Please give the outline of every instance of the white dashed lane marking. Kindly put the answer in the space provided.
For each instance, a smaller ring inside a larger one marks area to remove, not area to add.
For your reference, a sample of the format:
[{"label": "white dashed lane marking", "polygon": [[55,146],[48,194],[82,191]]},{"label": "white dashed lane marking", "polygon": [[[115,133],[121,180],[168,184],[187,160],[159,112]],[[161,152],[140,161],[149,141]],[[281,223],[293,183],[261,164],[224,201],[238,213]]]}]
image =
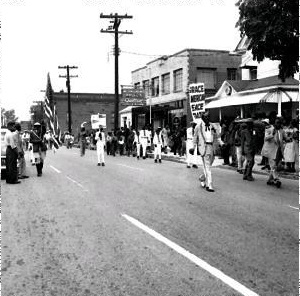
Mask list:
[{"label": "white dashed lane marking", "polygon": [[89,191],[85,189],[84,186],[75,180],[67,176],[65,177],[75,184],[81,188],[86,190],[84,191]]},{"label": "white dashed lane marking", "polygon": [[51,168],[58,173],[61,173],[61,171],[60,171],[51,165],[50,166]]},{"label": "white dashed lane marking", "polygon": [[194,255],[180,246],[166,238],[157,232],[153,230],[137,220],[123,213],[122,216],[134,225],[147,233],[156,239],[169,247],[175,251],[188,259],[195,264],[208,272],[232,288],[237,291],[242,295],[247,296],[260,296],[243,285],[226,275],[219,270],[213,267],[206,262]]}]

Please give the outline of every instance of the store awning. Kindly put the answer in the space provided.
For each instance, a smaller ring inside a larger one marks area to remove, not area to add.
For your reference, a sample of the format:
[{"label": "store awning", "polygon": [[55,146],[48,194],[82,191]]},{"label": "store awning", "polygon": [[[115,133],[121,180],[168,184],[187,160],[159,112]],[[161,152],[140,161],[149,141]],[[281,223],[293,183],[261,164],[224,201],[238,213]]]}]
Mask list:
[{"label": "store awning", "polygon": [[263,103],[278,103],[278,98],[281,94],[281,103],[288,102],[299,102],[299,91],[280,91],[280,93],[276,92],[259,92],[248,94],[240,95],[242,94],[237,94],[232,96],[228,96],[215,100],[209,102],[205,104],[205,109],[221,108],[220,107],[232,106]]},{"label": "store awning", "polygon": [[245,95],[238,95],[224,97],[207,103],[205,105],[205,109],[210,109],[223,107],[230,106],[242,105],[251,104],[255,104],[259,103],[262,98],[267,95],[267,92],[260,92],[262,93],[257,93]]}]

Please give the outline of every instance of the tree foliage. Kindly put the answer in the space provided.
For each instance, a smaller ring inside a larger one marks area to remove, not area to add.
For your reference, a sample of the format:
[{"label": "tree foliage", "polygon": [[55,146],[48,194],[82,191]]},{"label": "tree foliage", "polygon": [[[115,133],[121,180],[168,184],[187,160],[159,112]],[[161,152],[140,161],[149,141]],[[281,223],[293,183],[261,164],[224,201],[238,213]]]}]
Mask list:
[{"label": "tree foliage", "polygon": [[239,8],[239,19],[236,25],[240,28],[241,36],[245,35],[251,40],[248,49],[252,51],[253,57],[259,62],[266,58],[273,60],[277,60],[281,61],[279,68],[279,76],[283,81],[287,78],[292,76],[299,71],[299,43],[298,39],[299,35],[299,14],[298,1],[294,0],[239,0],[236,4]]},{"label": "tree foliage", "polygon": [[15,123],[18,119],[15,114],[15,110],[14,109],[6,110],[5,109],[1,107],[1,121],[2,125],[6,125],[9,121],[15,121]]},{"label": "tree foliage", "polygon": [[35,123],[36,122],[41,122],[43,119],[43,109],[41,105],[39,104],[34,104],[30,106],[31,121]]}]

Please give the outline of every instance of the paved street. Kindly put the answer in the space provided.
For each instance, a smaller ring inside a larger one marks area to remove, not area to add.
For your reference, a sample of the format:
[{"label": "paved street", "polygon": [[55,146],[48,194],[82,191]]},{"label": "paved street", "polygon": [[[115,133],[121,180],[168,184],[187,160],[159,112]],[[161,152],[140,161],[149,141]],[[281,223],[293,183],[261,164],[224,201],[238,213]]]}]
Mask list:
[{"label": "paved street", "polygon": [[200,188],[198,177],[201,169],[188,169],[181,163],[165,161],[161,164],[155,164],[152,159],[140,160],[130,157],[106,157],[106,167],[96,167],[96,152],[89,149],[84,157],[79,157],[79,150],[62,148],[55,154],[48,151],[42,179],[37,177],[35,167],[27,162],[30,178],[25,180],[19,185],[9,185],[2,181],[2,296],[30,296],[34,295],[69,296],[127,295],[132,296],[222,296],[247,295],[274,296],[278,295],[293,296],[298,294],[298,206],[298,181],[284,179],[281,190],[266,185],[266,176],[256,174],[254,182],[243,181],[241,176],[234,171],[213,167],[213,175],[216,192],[211,193]]}]

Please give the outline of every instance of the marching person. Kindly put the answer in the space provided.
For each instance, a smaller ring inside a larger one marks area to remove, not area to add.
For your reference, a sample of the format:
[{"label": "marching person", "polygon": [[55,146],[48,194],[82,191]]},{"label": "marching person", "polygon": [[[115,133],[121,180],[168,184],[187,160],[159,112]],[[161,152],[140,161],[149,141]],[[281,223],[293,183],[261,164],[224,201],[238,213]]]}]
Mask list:
[{"label": "marching person", "polygon": [[18,158],[19,162],[19,179],[23,179],[28,178],[30,177],[26,175],[26,166],[25,155],[22,143],[22,139],[20,134],[21,130],[21,126],[20,123],[16,123],[15,126],[16,130],[15,133],[16,139],[16,143],[18,150],[18,154],[19,154]]},{"label": "marching person", "polygon": [[161,162],[161,152],[163,145],[163,138],[162,134],[161,129],[162,128],[158,127],[155,133],[153,138],[154,150],[154,162],[157,163],[157,156],[160,164]]},{"label": "marching person", "polygon": [[196,166],[197,149],[194,149],[193,152],[195,153],[191,154],[189,153],[190,149],[191,149],[195,146],[193,146],[193,141],[194,131],[197,124],[195,124],[197,123],[193,121],[192,120],[191,125],[186,131],[186,156],[187,168],[191,168],[191,163],[194,168],[198,168],[197,164]]},{"label": "marching person", "polygon": [[146,152],[148,140],[148,136],[147,131],[145,127],[145,125],[142,130],[141,130],[139,134],[140,134],[140,142],[142,147],[143,159],[146,159]]},{"label": "marching person", "polygon": [[206,111],[202,116],[202,118],[196,126],[194,131],[193,144],[196,150],[197,148],[202,158],[203,166],[204,176],[200,176],[201,186],[209,192],[215,192],[212,186],[212,182],[211,167],[214,160],[214,148],[213,146],[216,142],[223,147],[224,143],[221,139],[219,134],[215,128],[214,128],[210,122],[209,113]]},{"label": "marching person", "polygon": [[276,118],[274,125],[272,125],[273,121],[270,117],[270,126],[266,127],[265,134],[265,140],[262,154],[268,158],[270,167],[270,172],[269,177],[267,183],[269,185],[274,185],[278,188],[282,185],[278,175],[278,166],[283,157],[283,141],[287,139],[286,135],[282,128],[280,118]]},{"label": "marching person", "polygon": [[46,156],[46,150],[47,150],[43,135],[41,123],[36,122],[33,127],[33,131],[31,131],[30,138],[30,143],[32,143],[32,147],[34,159],[35,165],[36,163],[37,175],[39,177],[43,176],[42,175],[43,166],[44,160]]},{"label": "marching person", "polygon": [[15,122],[11,121],[7,123],[7,128],[8,130],[5,135],[5,139],[4,141],[6,145],[6,183],[11,184],[17,184],[21,183],[18,179],[18,170],[17,166],[18,152],[17,144],[16,143],[14,134],[15,130]]},{"label": "marching person", "polygon": [[102,127],[99,128],[101,129],[97,131],[95,135],[95,139],[97,142],[96,144],[98,163],[97,165],[100,166],[100,165],[105,166],[104,156],[105,138],[105,134]]}]

